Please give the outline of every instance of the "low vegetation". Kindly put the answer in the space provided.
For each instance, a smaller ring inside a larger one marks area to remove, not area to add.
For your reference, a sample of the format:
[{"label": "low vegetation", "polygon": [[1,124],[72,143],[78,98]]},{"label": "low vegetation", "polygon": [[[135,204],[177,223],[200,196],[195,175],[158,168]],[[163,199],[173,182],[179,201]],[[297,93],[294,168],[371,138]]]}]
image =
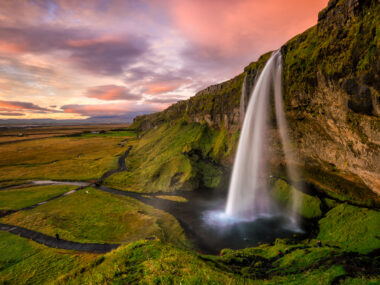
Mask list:
[{"label": "low vegetation", "polygon": [[60,250],[47,247],[9,233],[0,231],[0,284],[50,284],[60,276],[73,270],[81,266],[86,266],[98,258],[98,255],[86,253],[80,253],[73,251]]},{"label": "low vegetation", "polygon": [[170,215],[162,211],[153,208],[128,197],[117,196],[107,193],[102,192],[93,188],[87,188],[70,195],[59,198],[30,210],[21,211],[5,217],[0,220],[6,223],[23,227],[53,236],[58,233],[62,239],[81,242],[112,243],[124,243],[146,238],[156,237],[164,241],[169,241],[181,245],[186,243],[183,231],[178,222]]},{"label": "low vegetation", "polygon": [[154,196],[157,198],[167,200],[183,203],[185,203],[189,201],[185,198],[181,196],[173,195],[157,195],[159,196]]},{"label": "low vegetation", "polygon": [[292,197],[296,195],[298,198],[300,207],[298,209],[298,214],[305,218],[311,219],[320,217],[322,215],[321,206],[321,202],[319,198],[304,193],[296,189],[290,185],[285,181],[281,179],[277,179],[272,183],[271,192],[272,197],[283,206],[284,206],[290,210],[292,209]]},{"label": "low vegetation", "polygon": [[319,233],[318,238],[330,244],[334,244],[348,251],[356,251],[360,253],[367,253],[373,250],[380,248],[380,213],[378,210],[374,210],[352,206],[347,204],[340,204],[328,212],[324,218],[319,221],[320,232]]},{"label": "low vegetation", "polygon": [[[296,243],[285,240],[277,240],[274,245],[263,245],[256,248],[250,248],[239,250],[223,250],[219,256],[201,255],[158,241],[140,241],[118,249],[98,259],[94,265],[79,269],[63,276],[57,280],[57,284],[101,284],[105,283],[124,284],[329,284],[338,280],[355,280],[358,285],[377,280],[376,267],[380,261],[372,262],[370,257],[365,255],[348,255],[343,250],[324,245],[318,247],[315,239],[304,243]],[[284,253],[281,257],[278,253],[279,249]],[[357,271],[351,273],[353,268]]]},{"label": "low vegetation", "polygon": [[[49,138],[42,140],[36,140],[23,142],[19,142],[7,145],[0,145],[0,182],[4,181],[43,180],[89,180],[98,178],[108,170],[117,168],[117,161],[119,156],[126,151],[126,142],[123,147],[119,145],[123,139],[127,139],[131,136],[123,136],[121,137],[105,137],[83,138],[68,137],[56,138]],[[41,147],[42,142],[44,147]]]},{"label": "low vegetation", "polygon": [[59,195],[70,191],[78,187],[73,186],[60,186],[55,185],[51,186],[42,186],[30,187],[18,189],[4,190],[0,191],[0,210],[18,210],[38,203],[42,202]]}]

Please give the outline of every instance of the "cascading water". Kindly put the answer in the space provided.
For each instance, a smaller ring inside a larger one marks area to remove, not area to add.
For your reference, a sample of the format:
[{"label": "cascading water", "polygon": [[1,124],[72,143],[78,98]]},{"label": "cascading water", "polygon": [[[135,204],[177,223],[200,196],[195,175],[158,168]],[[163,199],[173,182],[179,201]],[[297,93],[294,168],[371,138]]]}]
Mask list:
[{"label": "cascading water", "polygon": [[247,90],[247,75],[246,75],[243,82],[241,94],[240,107],[240,111],[239,109],[240,115],[240,120],[241,124],[243,124],[245,115],[245,103],[247,95],[246,96]]},{"label": "cascading water", "polygon": [[[260,216],[275,215],[279,213],[277,206],[271,199],[267,184],[268,176],[266,167],[266,163],[269,158],[266,148],[266,135],[268,115],[268,106],[271,93],[274,91],[274,95],[276,114],[276,119],[285,156],[286,162],[294,161],[290,148],[289,139],[287,133],[287,128],[282,101],[282,84],[281,80],[282,64],[282,57],[280,51],[273,53],[271,57],[266,64],[256,83],[250,99],[248,105],[245,115],[232,174],[226,209],[225,211],[228,216],[249,219],[255,218]],[[298,198],[295,194],[292,198],[293,211],[289,214],[293,221],[296,221],[296,208],[298,205]],[[296,170],[290,167],[287,162],[288,175],[291,182],[299,180]]]}]

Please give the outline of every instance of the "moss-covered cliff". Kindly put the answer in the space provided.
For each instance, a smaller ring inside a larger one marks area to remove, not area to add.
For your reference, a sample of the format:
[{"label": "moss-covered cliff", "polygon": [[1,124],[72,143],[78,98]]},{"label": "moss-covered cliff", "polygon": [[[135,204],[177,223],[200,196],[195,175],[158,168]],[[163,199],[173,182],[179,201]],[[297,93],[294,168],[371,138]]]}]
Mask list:
[{"label": "moss-covered cliff", "polygon": [[[379,205],[380,183],[380,121],[379,117],[380,87],[380,62],[379,58],[380,38],[380,6],[377,0],[332,0],[326,9],[320,12],[318,24],[287,42],[281,49],[283,56],[284,99],[286,112],[297,161],[288,162],[298,165],[303,171],[303,178],[313,189],[340,200],[360,204]],[[211,184],[200,173],[214,169],[217,177],[224,169],[227,174],[232,164],[240,126],[240,114],[239,110],[242,86],[245,76],[249,95],[253,87],[255,79],[262,69],[269,57],[271,53],[267,53],[246,67],[243,73],[228,81],[206,88],[188,100],[179,102],[171,106],[163,112],[137,117],[133,125],[140,130],[143,138],[149,139],[152,146],[170,134],[171,140],[179,141],[179,145],[162,155],[162,162],[153,159],[135,167],[147,170],[154,165],[152,172],[140,171],[144,178],[149,177],[142,187],[170,191],[174,189],[194,189],[200,185],[214,187],[223,179],[215,178]],[[272,171],[278,176],[284,178],[284,162],[282,156],[275,123],[270,134],[274,156],[271,162]],[[197,144],[179,138],[189,125],[213,138],[209,140],[196,139]],[[178,160],[184,170],[171,171],[169,165],[178,165]],[[124,178],[120,178],[117,183],[125,185]],[[201,167],[205,162],[210,168],[205,169]],[[200,161],[191,157],[195,152]]]}]

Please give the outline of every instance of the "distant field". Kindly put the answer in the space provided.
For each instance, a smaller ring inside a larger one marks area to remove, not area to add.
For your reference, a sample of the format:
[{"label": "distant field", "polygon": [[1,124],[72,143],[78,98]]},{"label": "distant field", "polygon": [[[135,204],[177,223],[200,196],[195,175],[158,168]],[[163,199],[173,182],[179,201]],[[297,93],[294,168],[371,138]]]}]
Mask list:
[{"label": "distant field", "polygon": [[55,185],[51,185],[49,186],[42,186],[30,187],[19,189],[6,190],[0,191],[0,210],[16,210],[24,208],[33,205],[64,193],[77,188],[77,186],[71,186],[63,185],[65,186]]},{"label": "distant field", "polygon": [[122,243],[135,241],[149,237],[156,237],[164,241],[169,241],[182,244],[185,240],[184,234],[178,222],[170,215],[162,211],[153,208],[135,200],[130,198],[117,196],[91,188],[85,190],[81,190],[73,194],[60,198],[39,206],[32,210],[23,211],[4,217],[1,221],[9,224],[16,225],[38,231],[53,236],[57,233],[63,238],[71,241],[88,242],[95,242]]},{"label": "distant field", "polygon": [[118,158],[126,149],[128,142],[124,142],[120,145],[121,142],[127,139],[132,140],[133,133],[122,131],[120,132],[113,132],[111,136],[98,134],[93,137],[68,137],[50,138],[0,145],[0,184],[11,181],[22,180],[42,179],[69,180],[86,180],[97,179],[108,170],[117,168],[117,162]]},{"label": "distant field", "polygon": [[60,250],[47,247],[9,233],[0,231],[0,284],[50,284],[60,276],[66,274],[83,266],[89,266],[93,261],[97,259],[99,255],[86,253],[79,253],[74,251]]},{"label": "distant field", "polygon": [[24,127],[0,128],[0,143],[7,143],[11,142],[31,140],[58,136],[74,134],[78,134],[87,131],[108,131],[110,130],[127,128],[130,125],[124,124],[118,124],[114,125],[89,125],[67,126],[56,126],[34,127],[30,127],[26,128]]},{"label": "distant field", "polygon": [[108,131],[105,133],[86,133],[81,135],[80,137],[136,137],[136,133],[132,131]]}]

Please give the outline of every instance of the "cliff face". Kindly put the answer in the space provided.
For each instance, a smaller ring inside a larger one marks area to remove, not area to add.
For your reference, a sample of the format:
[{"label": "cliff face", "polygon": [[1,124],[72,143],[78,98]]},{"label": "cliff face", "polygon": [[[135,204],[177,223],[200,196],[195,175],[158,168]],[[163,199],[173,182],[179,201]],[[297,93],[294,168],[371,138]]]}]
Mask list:
[{"label": "cliff face", "polygon": [[[379,56],[380,38],[378,24],[380,20],[380,6],[378,0],[334,0],[329,2],[328,7],[319,13],[317,25],[292,39],[281,48],[284,63],[283,74],[285,111],[289,123],[290,133],[298,160],[293,162],[303,170],[305,181],[314,185],[328,193],[343,200],[360,201],[379,204],[380,190],[380,77],[380,63]],[[251,93],[256,78],[270,56],[270,52],[246,67],[243,73],[228,81],[206,88],[188,100],[180,102],[159,113],[137,117],[134,124],[141,130],[146,131],[167,122],[181,121],[204,124],[215,130],[225,129],[231,140],[240,130],[240,114],[239,110],[243,80],[246,76],[247,95]],[[270,134],[273,143],[272,148],[276,158],[271,163],[274,171],[281,175],[284,163],[278,142],[278,135],[275,123]],[[230,167],[234,152],[230,151],[230,159],[214,158]]]}]

